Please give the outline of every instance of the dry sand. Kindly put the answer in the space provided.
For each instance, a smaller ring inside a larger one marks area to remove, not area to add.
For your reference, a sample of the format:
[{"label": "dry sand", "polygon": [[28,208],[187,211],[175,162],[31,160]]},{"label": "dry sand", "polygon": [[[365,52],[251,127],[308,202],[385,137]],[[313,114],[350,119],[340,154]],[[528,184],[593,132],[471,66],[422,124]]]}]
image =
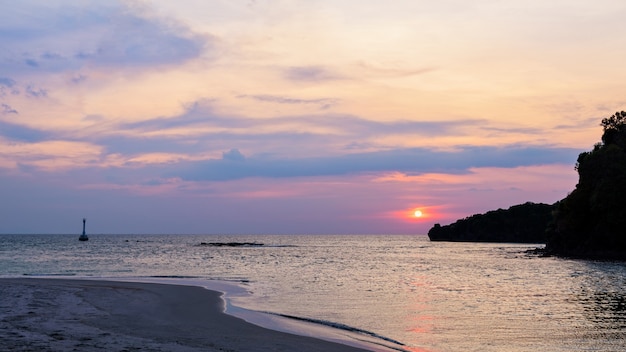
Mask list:
[{"label": "dry sand", "polygon": [[0,279],[0,351],[9,351],[216,351],[365,351],[357,348],[302,336],[288,334],[259,327],[222,312],[224,304],[219,293],[198,287],[158,284],[83,280],[18,278],[14,279]]}]

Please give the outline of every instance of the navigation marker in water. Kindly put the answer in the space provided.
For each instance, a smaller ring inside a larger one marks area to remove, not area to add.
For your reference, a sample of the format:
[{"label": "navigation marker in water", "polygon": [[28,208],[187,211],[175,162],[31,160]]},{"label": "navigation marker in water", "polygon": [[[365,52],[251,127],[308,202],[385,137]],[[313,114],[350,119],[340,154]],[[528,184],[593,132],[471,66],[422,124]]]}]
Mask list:
[{"label": "navigation marker in water", "polygon": [[86,241],[88,240],[88,236],[86,234],[85,230],[86,218],[83,218],[83,228],[82,235],[79,236],[79,241]]}]

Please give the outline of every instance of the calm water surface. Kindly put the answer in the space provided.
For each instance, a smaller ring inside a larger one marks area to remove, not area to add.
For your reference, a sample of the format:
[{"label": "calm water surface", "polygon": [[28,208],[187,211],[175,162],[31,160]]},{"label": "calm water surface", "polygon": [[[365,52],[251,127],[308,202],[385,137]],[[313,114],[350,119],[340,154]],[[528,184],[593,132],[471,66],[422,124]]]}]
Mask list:
[{"label": "calm water surface", "polygon": [[[250,295],[232,297],[234,304],[245,308],[337,323],[368,331],[405,344],[404,349],[421,351],[626,351],[626,267],[624,263],[537,258],[524,253],[534,245],[429,242],[425,236],[241,236],[193,235],[91,235],[89,242],[79,242],[76,235],[0,235],[0,276],[47,275],[138,278],[161,276],[190,277],[202,280],[225,280],[243,286]],[[234,242],[264,243],[258,247],[221,247],[201,246],[200,242]]]}]

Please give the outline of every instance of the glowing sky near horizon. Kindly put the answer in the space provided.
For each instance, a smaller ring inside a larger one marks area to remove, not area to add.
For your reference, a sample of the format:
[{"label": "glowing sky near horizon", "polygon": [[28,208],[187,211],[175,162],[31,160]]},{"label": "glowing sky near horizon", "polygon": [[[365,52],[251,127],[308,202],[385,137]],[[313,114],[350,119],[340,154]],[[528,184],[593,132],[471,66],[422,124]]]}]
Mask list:
[{"label": "glowing sky near horizon", "polygon": [[0,233],[79,233],[85,216],[91,233],[406,233],[425,234],[434,223],[445,224],[473,214],[529,201],[552,203],[565,197],[578,181],[574,166],[578,154],[600,140],[600,119],[626,107],[626,71],[622,62],[626,54],[626,3],[620,0],[436,1],[300,0],[62,1],[0,1]]}]

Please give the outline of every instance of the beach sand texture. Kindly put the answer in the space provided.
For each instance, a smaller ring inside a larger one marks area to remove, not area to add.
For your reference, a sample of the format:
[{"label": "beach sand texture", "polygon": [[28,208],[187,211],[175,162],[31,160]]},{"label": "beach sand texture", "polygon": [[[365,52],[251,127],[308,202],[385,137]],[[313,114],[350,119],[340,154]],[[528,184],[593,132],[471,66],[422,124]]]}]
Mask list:
[{"label": "beach sand texture", "polygon": [[241,319],[223,313],[224,304],[219,293],[198,287],[144,283],[56,279],[9,278],[0,280],[0,350],[5,351],[170,351],[174,352],[205,351],[364,351],[357,348],[307,337],[270,330],[248,323]]}]

